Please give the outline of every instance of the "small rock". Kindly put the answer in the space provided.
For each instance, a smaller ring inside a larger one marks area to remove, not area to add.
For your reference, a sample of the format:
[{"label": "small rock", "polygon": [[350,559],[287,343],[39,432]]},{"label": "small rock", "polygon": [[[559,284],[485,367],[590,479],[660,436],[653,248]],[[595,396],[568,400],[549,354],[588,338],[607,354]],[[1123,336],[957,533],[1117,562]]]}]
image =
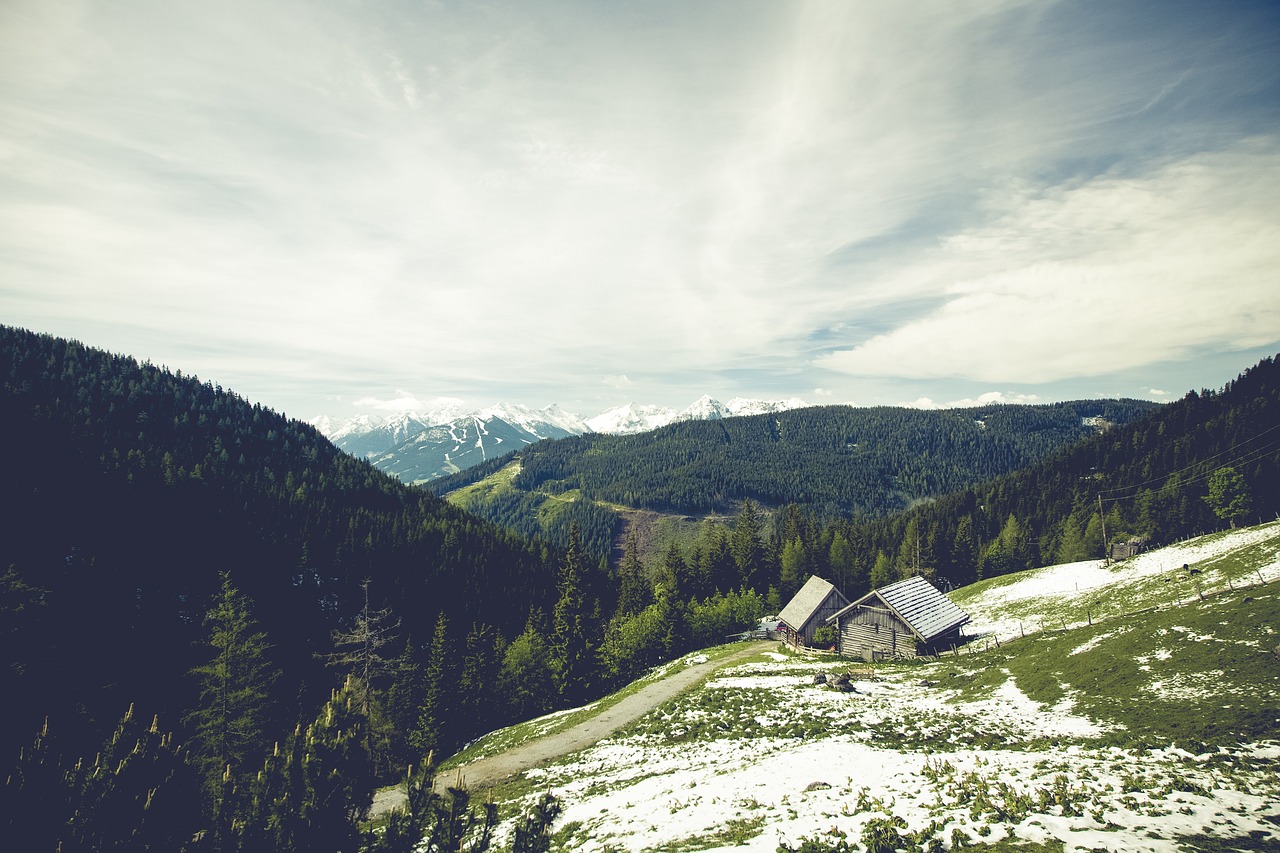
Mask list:
[{"label": "small rock", "polygon": [[803,791],[807,792],[830,789],[832,787],[830,784],[820,781],[816,781],[809,784]]}]

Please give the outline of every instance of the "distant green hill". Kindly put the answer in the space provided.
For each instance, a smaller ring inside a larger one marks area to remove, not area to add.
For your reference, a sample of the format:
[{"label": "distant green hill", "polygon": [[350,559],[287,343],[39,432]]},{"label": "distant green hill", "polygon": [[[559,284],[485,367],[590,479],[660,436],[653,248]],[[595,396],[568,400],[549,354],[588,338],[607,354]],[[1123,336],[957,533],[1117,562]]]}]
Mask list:
[{"label": "distant green hill", "polygon": [[[939,411],[892,408],[817,407],[756,416],[679,423],[638,435],[593,434],[542,442],[427,485],[436,494],[462,493],[467,510],[527,535],[544,534],[558,540],[570,516],[588,533],[588,544],[596,554],[607,553],[616,520],[611,504],[677,514],[732,513],[739,502],[748,498],[767,506],[798,505],[824,519],[880,517],[1020,468],[1109,427],[1129,423],[1158,409],[1156,404],[1134,400],[1092,400],[1036,406],[999,405]],[[500,471],[499,488],[484,485]]]},{"label": "distant green hill", "polygon": [[[1232,521],[1217,516],[1207,498],[1218,472],[1227,468],[1239,476],[1243,511],[1233,522],[1243,524],[1274,519],[1280,508],[1280,362],[1268,357],[1216,391],[1193,391],[1150,416],[1066,448],[1037,463],[911,509],[906,513],[861,524],[856,537],[868,554],[884,553],[903,562],[916,561],[959,584],[1028,567],[1102,556],[1104,537],[1111,543],[1140,537],[1148,547],[1227,527]],[[907,558],[903,546],[918,547],[923,554]]]}]

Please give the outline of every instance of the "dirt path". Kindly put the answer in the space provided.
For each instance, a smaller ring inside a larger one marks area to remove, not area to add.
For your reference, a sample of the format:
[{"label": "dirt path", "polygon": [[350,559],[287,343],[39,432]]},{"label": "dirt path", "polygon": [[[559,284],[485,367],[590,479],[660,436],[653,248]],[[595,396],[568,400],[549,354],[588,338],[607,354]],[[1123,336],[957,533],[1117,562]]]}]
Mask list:
[{"label": "dirt path", "polygon": [[[530,741],[501,753],[483,758],[441,774],[437,784],[453,784],[460,769],[465,787],[475,790],[545,764],[560,757],[585,749],[639,719],[660,705],[700,682],[718,668],[758,654],[775,646],[776,642],[762,641],[750,643],[728,657],[688,666],[644,687],[598,714],[568,729]],[[376,817],[402,805],[406,797],[402,789],[394,788],[377,791],[369,816]]]}]

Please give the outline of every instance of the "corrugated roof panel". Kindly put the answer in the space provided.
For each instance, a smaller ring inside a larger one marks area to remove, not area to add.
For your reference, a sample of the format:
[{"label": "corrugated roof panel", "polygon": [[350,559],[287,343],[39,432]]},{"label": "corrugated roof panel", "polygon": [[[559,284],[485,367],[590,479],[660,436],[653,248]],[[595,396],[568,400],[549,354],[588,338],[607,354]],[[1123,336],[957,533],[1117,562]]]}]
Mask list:
[{"label": "corrugated roof panel", "polygon": [[969,616],[942,593],[922,577],[915,576],[874,591],[891,607],[926,641],[969,621]]}]

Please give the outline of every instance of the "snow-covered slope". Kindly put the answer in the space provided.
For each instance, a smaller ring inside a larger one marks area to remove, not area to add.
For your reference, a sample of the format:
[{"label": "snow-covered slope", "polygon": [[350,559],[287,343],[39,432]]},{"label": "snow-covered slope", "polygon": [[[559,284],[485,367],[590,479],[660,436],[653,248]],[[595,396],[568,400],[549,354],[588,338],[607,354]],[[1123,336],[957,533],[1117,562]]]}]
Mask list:
[{"label": "snow-covered slope", "polygon": [[658,406],[649,406],[630,403],[608,410],[586,421],[594,432],[617,434],[630,434],[644,432],[665,426],[674,421],[678,413],[670,408]]},{"label": "snow-covered slope", "polygon": [[448,475],[544,439],[568,437],[579,433],[576,422],[562,413],[551,413],[558,423],[540,417],[547,410],[537,411],[504,405],[468,415],[422,430],[383,453],[369,458],[374,465],[408,483],[418,483]]},{"label": "snow-covered slope", "polygon": [[1239,584],[1280,578],[1280,520],[1254,527],[1221,532],[1178,543],[1108,565],[1099,560],[1049,566],[982,581],[951,593],[951,598],[973,618],[965,632],[1005,638],[1020,636],[1044,629],[1078,626],[1154,606],[1185,601]]},{"label": "snow-covered slope", "polygon": [[[1056,566],[984,581],[951,594],[972,613],[982,637],[961,652],[932,660],[869,664],[822,655],[800,657],[765,646],[754,660],[720,670],[709,682],[583,751],[525,774],[529,794],[503,811],[514,814],[546,790],[553,790],[566,806],[555,828],[573,828],[572,846],[579,851],[729,849],[759,853],[803,849],[954,849],[1012,838],[1031,849],[1167,851],[1189,849],[1280,849],[1280,787],[1275,774],[1280,752],[1273,721],[1277,686],[1275,618],[1280,611],[1280,522],[1180,543],[1110,567],[1089,563]],[[988,638],[1010,615],[1047,621],[1065,613],[1065,621],[1021,638],[1017,625],[1001,646]],[[1095,609],[1138,588],[1144,608],[1129,600],[1114,614]],[[847,691],[816,683],[815,675],[849,674]],[[726,652],[710,649],[662,668],[682,667]],[[1064,608],[1080,608],[1078,623]]]},{"label": "snow-covered slope", "polygon": [[808,406],[803,400],[795,399],[776,401],[753,399],[735,398],[726,404],[708,395],[704,395],[682,411],[660,406],[648,406],[631,403],[611,409],[587,421],[591,429],[596,432],[617,434],[631,434],[649,431],[675,422],[697,420],[715,420],[731,417],[774,413]]}]

